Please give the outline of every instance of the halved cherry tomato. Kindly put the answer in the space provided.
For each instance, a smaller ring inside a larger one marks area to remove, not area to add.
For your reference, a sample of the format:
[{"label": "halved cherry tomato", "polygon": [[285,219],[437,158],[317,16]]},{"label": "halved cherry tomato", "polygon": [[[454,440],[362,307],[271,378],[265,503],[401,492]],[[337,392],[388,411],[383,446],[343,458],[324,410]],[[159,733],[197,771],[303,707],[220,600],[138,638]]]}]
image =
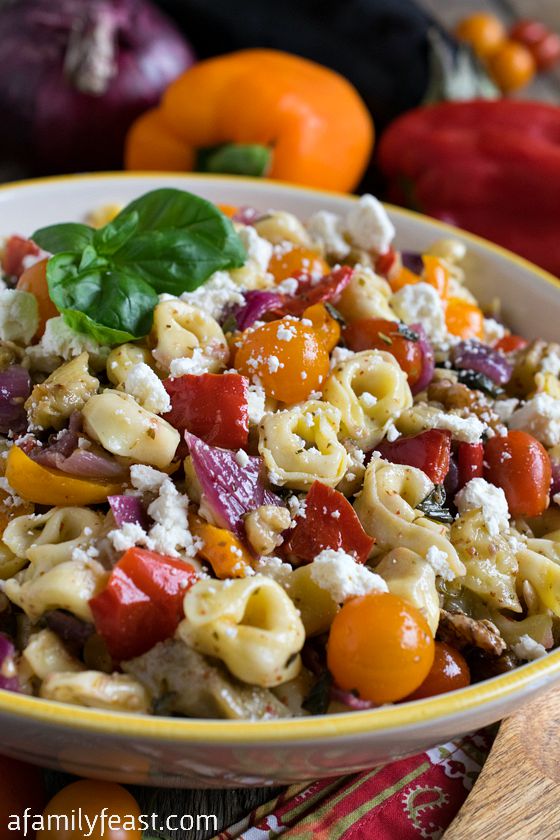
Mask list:
[{"label": "halved cherry tomato", "polygon": [[479,12],[471,15],[462,20],[455,29],[455,35],[459,40],[469,44],[478,56],[485,58],[494,53],[506,38],[505,28],[501,21],[494,15],[490,13]]},{"label": "halved cherry tomato", "polygon": [[32,240],[16,235],[12,235],[7,240],[2,257],[2,268],[4,272],[10,276],[20,277],[24,270],[24,257],[31,256],[37,257],[40,253],[40,249]]},{"label": "halved cherry tomato", "polygon": [[406,337],[401,328],[397,322],[381,319],[358,319],[343,329],[343,336],[349,349],[357,352],[362,350],[377,349],[391,353],[396,359],[403,371],[407,374],[409,384],[412,388],[418,381],[423,369],[423,354],[419,343]]},{"label": "halved cherry tomato", "polygon": [[484,315],[479,307],[461,298],[450,298],[447,302],[445,310],[445,317],[447,329],[451,334],[464,339],[474,338],[483,339],[484,331]]},{"label": "halved cherry tomato", "polygon": [[231,218],[237,213],[239,208],[236,206],[227,204],[220,203],[216,205],[219,210],[225,215],[229,218]]},{"label": "halved cherry tomato", "polygon": [[464,687],[470,684],[470,671],[467,663],[461,653],[452,647],[440,641],[436,641],[434,660],[431,668],[426,678],[418,688],[405,698],[405,701],[420,699],[433,696]]},{"label": "halved cherry tomato", "polygon": [[513,352],[523,349],[527,346],[529,342],[521,336],[511,334],[504,336],[493,345],[493,348],[507,354]]},{"label": "halved cherry tomato", "polygon": [[434,641],[426,621],[420,612],[400,598],[390,593],[371,593],[347,601],[335,617],[331,626],[327,647],[327,659],[328,667],[337,685],[346,691],[357,691],[359,697],[377,704],[397,701],[408,695],[421,685],[431,669],[434,657]]},{"label": "halved cherry tomato", "polygon": [[58,311],[51,299],[49,293],[46,275],[47,257],[32,266],[22,273],[17,284],[17,289],[32,293],[36,297],[39,310],[39,327],[36,335],[39,339],[44,333],[46,321],[59,315]]},{"label": "halved cherry tomato", "polygon": [[323,303],[317,303],[304,310],[302,317],[311,321],[314,327],[324,344],[329,354],[338,343],[341,333],[341,329],[339,324],[336,319],[332,317]]},{"label": "halved cherry tomato", "polygon": [[274,277],[276,282],[279,283],[290,277],[310,276],[314,278],[321,277],[330,272],[330,266],[316,251],[300,246],[294,246],[288,250],[276,249],[273,253],[267,269]]},{"label": "halved cherry tomato", "polygon": [[298,288],[294,295],[286,298],[278,309],[272,310],[277,317],[289,315],[300,317],[307,307],[323,302],[331,302],[336,303],[344,290],[350,282],[354,270],[348,266],[342,266],[325,275],[316,283],[309,275],[299,276]]},{"label": "halved cherry tomato", "polygon": [[495,485],[504,489],[510,513],[513,517],[524,516],[540,516],[549,505],[549,495],[552,472],[550,458],[541,443],[528,433],[518,430],[512,430],[504,437],[496,436],[488,440],[485,446],[485,478]]},{"label": "halved cherry tomato", "polygon": [[[140,810],[138,804],[131,794],[122,786],[114,783],[90,780],[80,780],[65,787],[52,798],[43,812],[44,816],[51,815],[68,815],[68,828],[63,820],[52,820],[52,827],[37,832],[37,840],[84,840],[85,815],[89,818],[88,837],[92,840],[140,840],[142,833],[140,826]],[[101,814],[107,814],[107,820],[102,822]],[[79,809],[82,816],[81,820],[76,819]],[[110,815],[113,819],[108,821]],[[75,819],[71,820],[73,814]]]},{"label": "halved cherry tomato", "polygon": [[389,281],[392,289],[395,292],[407,285],[413,285],[422,282],[427,283],[435,288],[439,296],[443,299],[447,298],[450,275],[449,270],[445,265],[441,259],[435,256],[426,254],[422,256],[422,260],[424,267],[421,275],[415,273],[403,266]]},{"label": "halved cherry tomato", "polygon": [[375,449],[381,453],[382,457],[392,463],[409,465],[420,469],[436,484],[442,483],[449,470],[451,443],[451,433],[443,430],[431,429],[412,436],[401,437],[392,442],[384,441],[376,445]]},{"label": "halved cherry tomato", "polygon": [[483,477],[484,471],[484,447],[482,443],[475,443],[459,442],[457,446],[457,482],[456,493],[467,483],[474,478]]},{"label": "halved cherry tomato", "polygon": [[[0,840],[13,840],[17,835],[16,831],[8,828],[11,814],[21,816],[28,807],[31,814],[40,814],[45,804],[46,800],[42,771],[36,767],[11,758],[0,756],[0,778],[3,782],[0,786]],[[19,836],[23,837],[23,827],[20,823],[21,832]]]}]

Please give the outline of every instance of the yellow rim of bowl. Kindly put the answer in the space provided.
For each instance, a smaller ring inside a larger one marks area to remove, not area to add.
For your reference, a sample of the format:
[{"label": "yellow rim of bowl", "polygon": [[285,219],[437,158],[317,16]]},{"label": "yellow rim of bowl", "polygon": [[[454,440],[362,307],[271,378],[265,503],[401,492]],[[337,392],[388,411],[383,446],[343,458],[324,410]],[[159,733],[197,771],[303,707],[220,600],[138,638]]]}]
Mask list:
[{"label": "yellow rim of bowl", "polygon": [[[498,702],[526,689],[545,685],[551,678],[560,675],[560,649],[542,658],[507,673],[461,690],[423,700],[358,712],[268,721],[232,721],[146,716],[84,708],[0,690],[0,713],[42,724],[98,732],[110,732],[125,737],[184,742],[205,742],[235,744],[325,739],[362,735],[383,730],[403,729],[472,711],[486,704]],[[270,180],[228,176],[165,172],[105,172],[82,175],[67,175],[33,179],[0,185],[0,192],[42,185],[72,181],[182,177],[202,181],[228,181],[284,192],[321,195],[346,200],[356,197],[332,191],[296,186]],[[416,212],[388,204],[388,208],[397,216],[426,221],[446,234],[457,235],[519,266],[558,289],[558,282],[553,275],[505,249],[482,238]]]}]

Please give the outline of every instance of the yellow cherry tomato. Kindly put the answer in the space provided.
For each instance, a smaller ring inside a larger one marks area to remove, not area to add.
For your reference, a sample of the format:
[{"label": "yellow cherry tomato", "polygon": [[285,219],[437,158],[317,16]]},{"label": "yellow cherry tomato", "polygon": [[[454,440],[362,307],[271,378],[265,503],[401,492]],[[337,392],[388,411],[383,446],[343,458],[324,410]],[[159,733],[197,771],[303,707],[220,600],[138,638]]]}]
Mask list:
[{"label": "yellow cherry tomato", "polygon": [[461,21],[456,28],[455,34],[458,39],[470,45],[474,52],[481,58],[486,58],[494,53],[506,39],[506,31],[502,22],[494,15],[490,13],[479,12],[469,16]]},{"label": "yellow cherry tomato", "polygon": [[[68,816],[68,828],[63,820],[53,820],[51,829],[39,830],[36,835],[37,840],[84,840],[84,829],[91,831],[87,836],[93,840],[141,840],[142,832],[139,824],[140,810],[136,801],[128,791],[120,785],[101,781],[81,780],[68,785],[61,790],[50,800],[43,813],[44,817],[51,815]],[[80,826],[77,817],[81,808],[82,826]],[[75,828],[72,828],[72,814],[74,814]],[[89,826],[85,820],[85,815],[89,818]]]},{"label": "yellow cherry tomato", "polygon": [[338,343],[341,333],[341,329],[336,319],[331,316],[326,306],[322,303],[317,303],[304,310],[302,318],[310,320],[329,353]]},{"label": "yellow cherry tomato", "polygon": [[301,246],[294,246],[288,250],[276,249],[271,258],[267,269],[274,277],[276,282],[280,283],[285,279],[305,274],[321,277],[329,273],[331,269],[327,262],[315,251]]},{"label": "yellow cherry tomato", "polygon": [[474,304],[461,298],[450,298],[447,302],[445,310],[445,317],[447,329],[451,334],[464,339],[475,338],[482,340],[484,335],[484,315],[480,308]]}]

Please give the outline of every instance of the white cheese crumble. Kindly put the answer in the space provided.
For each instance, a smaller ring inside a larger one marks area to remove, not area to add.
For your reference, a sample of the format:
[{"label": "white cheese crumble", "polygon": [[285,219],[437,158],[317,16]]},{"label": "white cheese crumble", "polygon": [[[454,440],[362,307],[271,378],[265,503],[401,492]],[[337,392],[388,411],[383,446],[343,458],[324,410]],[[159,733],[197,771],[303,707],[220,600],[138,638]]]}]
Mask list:
[{"label": "white cheese crumble", "polygon": [[118,528],[112,530],[108,533],[108,537],[116,551],[123,552],[137,545],[146,545],[149,540],[148,536],[139,523],[127,522]]},{"label": "white cheese crumble", "polygon": [[29,343],[37,331],[39,324],[39,313],[37,299],[34,295],[26,291],[8,288],[0,290],[0,339],[25,344]]},{"label": "white cheese crumble", "polygon": [[388,442],[393,442],[400,437],[400,433],[392,421],[387,426],[385,435]]},{"label": "white cheese crumble", "polygon": [[67,361],[85,351],[94,357],[105,358],[109,355],[111,348],[100,345],[87,335],[75,331],[65,323],[63,316],[48,319],[46,323],[45,331],[38,346],[43,354],[59,356]]},{"label": "white cheese crumble", "polygon": [[516,409],[519,405],[519,400],[515,398],[511,398],[507,399],[503,399],[495,401],[492,408],[502,422],[507,423]]},{"label": "white cheese crumble", "polygon": [[245,225],[237,228],[237,233],[242,242],[250,260],[263,272],[266,272],[269,263],[273,252],[273,246],[271,242],[259,236],[254,227],[249,225]]},{"label": "white cheese crumble", "polygon": [[551,373],[553,376],[560,377],[560,356],[555,348],[549,348],[543,357],[540,362],[540,370],[544,373]]},{"label": "white cheese crumble", "polygon": [[200,347],[195,347],[191,356],[173,359],[170,364],[170,375],[173,377],[179,377],[186,374],[200,375],[208,372],[209,368],[213,365],[213,361],[205,354]]},{"label": "white cheese crumble", "polygon": [[277,292],[291,296],[295,295],[298,289],[299,285],[298,281],[294,278],[289,277],[284,280],[280,283],[276,285],[275,290]]},{"label": "white cheese crumble", "polygon": [[378,400],[375,396],[368,392],[363,392],[358,398],[363,407],[368,408],[373,408],[377,404]]},{"label": "white cheese crumble", "polygon": [[397,316],[407,324],[420,323],[423,327],[428,337],[434,341],[443,341],[447,336],[447,331],[444,312],[441,300],[435,288],[427,283],[422,282],[414,284],[406,285],[393,295],[390,300],[390,306]]},{"label": "white cheese crumble", "polygon": [[456,495],[454,501],[460,514],[473,510],[481,509],[490,536],[497,536],[500,532],[509,529],[509,512],[506,498],[502,488],[494,486],[482,478],[473,478]]},{"label": "white cheese crumble", "polygon": [[287,503],[290,513],[292,517],[304,517],[306,512],[306,503],[305,499],[300,499],[295,495],[293,495],[288,498]]},{"label": "white cheese crumble", "polygon": [[443,412],[430,419],[433,428],[450,431],[453,438],[459,441],[470,443],[478,443],[485,429],[485,425],[476,417],[463,418],[453,414]]},{"label": "white cheese crumble", "polygon": [[531,637],[526,634],[521,636],[518,643],[512,646],[513,653],[520,659],[530,661],[546,655],[547,651],[543,645],[537,642]]},{"label": "white cheese crumble", "polygon": [[287,584],[293,571],[292,567],[287,563],[282,562],[278,557],[272,556],[261,556],[255,565],[255,573],[264,575],[273,579],[283,587]]},{"label": "white cheese crumble", "polygon": [[9,483],[7,478],[4,476],[0,478],[0,488],[7,496],[2,500],[2,504],[7,508],[20,506],[25,504],[24,500],[20,497],[16,493]]},{"label": "white cheese crumble", "polygon": [[436,575],[447,581],[453,580],[456,576],[455,574],[449,565],[447,556],[445,552],[432,545],[426,553],[425,558],[434,571]]},{"label": "white cheese crumble", "polygon": [[279,340],[289,342],[297,335],[297,331],[294,325],[288,324],[287,327],[284,323],[280,322],[278,326],[276,335]]},{"label": "white cheese crumble", "polygon": [[504,326],[493,318],[484,318],[483,324],[484,342],[488,344],[493,344],[505,336],[508,332]]},{"label": "white cheese crumble", "polygon": [[330,369],[332,370],[339,364],[351,358],[355,355],[355,352],[343,347],[336,346],[333,350],[330,357]]},{"label": "white cheese crumble", "polygon": [[395,229],[382,204],[373,195],[365,194],[353,206],[346,215],[344,222],[344,228],[352,243],[356,247],[382,254],[387,252],[395,236]]},{"label": "white cheese crumble", "polygon": [[355,558],[341,549],[325,549],[316,556],[311,565],[311,579],[321,588],[327,590],[337,603],[344,603],[349,597],[365,595],[370,592],[388,592],[388,587],[384,580],[365,566],[356,562]]},{"label": "white cheese crumble", "polygon": [[521,429],[530,433],[548,448],[560,444],[560,400],[554,398],[546,393],[538,393],[524,404],[521,408],[517,409],[510,418],[508,426],[512,429]]},{"label": "white cheese crumble", "polygon": [[127,371],[124,384],[124,391],[132,396],[146,409],[156,414],[162,414],[171,410],[171,400],[163,384],[155,372],[144,361],[134,365]]},{"label": "white cheese crumble", "polygon": [[262,386],[258,383],[250,383],[247,389],[247,400],[249,423],[252,425],[258,425],[265,413],[265,407],[266,395]]},{"label": "white cheese crumble", "polygon": [[211,316],[218,320],[224,311],[231,306],[244,304],[245,300],[241,288],[237,285],[228,272],[222,271],[217,271],[203,284],[192,292],[185,292],[180,296],[182,300],[198,307]]},{"label": "white cheese crumble", "polygon": [[283,366],[279,359],[276,355],[270,355],[267,360],[268,371],[272,374],[278,371]]},{"label": "white cheese crumble", "polygon": [[344,236],[344,229],[342,219],[337,214],[327,211],[321,210],[312,215],[307,222],[307,229],[312,239],[317,243],[322,246],[326,253],[337,259],[343,259],[350,253],[350,247]]},{"label": "white cheese crumble", "polygon": [[243,449],[239,449],[236,453],[235,458],[236,462],[243,468],[244,468],[248,465],[250,460],[248,455]]}]

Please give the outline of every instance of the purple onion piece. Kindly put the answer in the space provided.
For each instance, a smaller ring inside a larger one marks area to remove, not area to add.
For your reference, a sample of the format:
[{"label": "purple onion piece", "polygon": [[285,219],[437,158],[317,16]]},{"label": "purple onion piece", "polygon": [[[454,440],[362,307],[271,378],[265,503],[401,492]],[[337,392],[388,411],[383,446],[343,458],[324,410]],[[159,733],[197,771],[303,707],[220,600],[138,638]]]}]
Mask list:
[{"label": "purple onion piece", "polygon": [[401,260],[404,267],[415,274],[421,275],[424,269],[424,265],[422,256],[419,252],[403,251],[401,253]]},{"label": "purple onion piece", "polygon": [[[115,481],[124,480],[126,476],[126,470],[115,458],[94,445],[90,448],[78,448],[77,443],[77,437],[69,430],[65,430],[66,434],[62,435],[50,446],[33,450],[30,454],[31,458],[43,466],[59,470],[67,474],[85,479]],[[75,447],[69,452],[71,446]]]},{"label": "purple onion piece", "polygon": [[252,225],[266,214],[262,211],[250,206],[240,206],[232,217],[232,221],[238,222],[247,225]]},{"label": "purple onion piece", "polygon": [[560,461],[551,460],[552,474],[552,478],[550,490],[550,496],[551,498],[556,494],[560,492]]},{"label": "purple onion piece", "polygon": [[28,372],[24,367],[13,365],[0,373],[0,433],[6,434],[11,430],[15,432],[21,432],[27,428],[27,418],[24,404],[31,392],[31,380]]},{"label": "purple onion piece", "polygon": [[45,614],[45,624],[65,642],[79,649],[83,646],[89,637],[94,631],[93,625],[85,622],[70,613],[59,609],[50,611]]},{"label": "purple onion piece", "polygon": [[185,432],[185,437],[193,463],[194,469],[206,501],[218,525],[230,530],[239,536],[244,534],[243,516],[248,512],[264,504],[282,506],[281,499],[265,488],[263,481],[263,462],[260,457],[248,456],[248,463],[243,467],[238,463],[235,452],[217,447],[210,446],[192,434]]},{"label": "purple onion piece", "polygon": [[0,689],[15,692],[20,692],[19,678],[14,675],[14,670],[13,666],[15,654],[15,649],[13,644],[9,638],[0,632]]},{"label": "purple onion piece", "polygon": [[448,472],[444,480],[444,488],[447,498],[452,500],[459,489],[459,473],[457,461],[455,455],[452,453],[450,457],[449,468]]},{"label": "purple onion piece", "polygon": [[485,375],[498,385],[503,385],[508,382],[514,369],[503,353],[481,342],[469,341],[461,341],[451,349],[451,360],[455,368],[462,370],[471,370]]},{"label": "purple onion piece", "polygon": [[245,300],[245,304],[236,307],[231,314],[235,319],[238,329],[242,331],[249,328],[267,312],[282,305],[284,299],[282,295],[274,292],[256,290],[252,290],[244,293]]},{"label": "purple onion piece", "polygon": [[418,343],[422,354],[422,369],[420,377],[416,384],[411,389],[413,395],[422,391],[429,385],[433,378],[435,370],[435,358],[433,348],[422,325],[418,323],[411,325],[411,329],[419,335]]},{"label": "purple onion piece", "polygon": [[124,495],[113,495],[108,497],[108,501],[116,523],[119,528],[126,523],[138,524],[145,530],[149,530],[150,522],[146,510],[140,499],[136,496]]},{"label": "purple onion piece", "polygon": [[351,692],[347,692],[333,685],[330,690],[330,694],[331,700],[341,703],[356,711],[370,709],[376,707],[376,704],[370,701],[360,699]]}]

